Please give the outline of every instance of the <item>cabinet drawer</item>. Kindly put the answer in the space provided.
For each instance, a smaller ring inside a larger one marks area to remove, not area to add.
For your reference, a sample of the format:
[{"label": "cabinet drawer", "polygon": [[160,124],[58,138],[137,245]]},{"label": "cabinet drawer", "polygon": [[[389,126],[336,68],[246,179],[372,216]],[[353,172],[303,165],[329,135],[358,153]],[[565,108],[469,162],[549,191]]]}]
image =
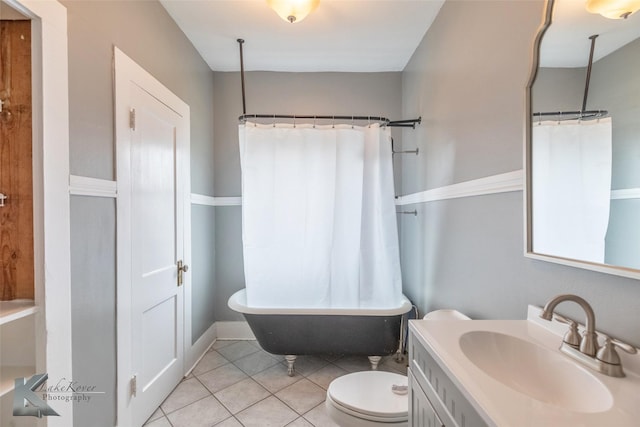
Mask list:
[{"label": "cabinet drawer", "polygon": [[445,427],[445,425],[438,416],[434,408],[412,373],[409,369],[408,374],[409,386],[411,390],[409,404],[409,413],[410,427]]},{"label": "cabinet drawer", "polygon": [[[417,383],[420,385],[447,426],[468,427],[487,427],[486,423],[427,351],[421,343],[411,333],[409,339],[409,356],[410,362],[409,366]],[[439,408],[441,404],[443,411]]]}]

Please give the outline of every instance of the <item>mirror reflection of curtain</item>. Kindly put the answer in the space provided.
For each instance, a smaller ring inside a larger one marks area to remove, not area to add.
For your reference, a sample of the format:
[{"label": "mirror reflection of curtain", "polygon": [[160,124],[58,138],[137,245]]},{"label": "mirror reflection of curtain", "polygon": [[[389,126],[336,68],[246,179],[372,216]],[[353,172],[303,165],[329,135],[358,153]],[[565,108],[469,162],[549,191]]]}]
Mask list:
[{"label": "mirror reflection of curtain", "polygon": [[532,131],[532,191],[533,227],[533,250],[538,253],[599,263],[604,263],[605,239],[609,219],[612,157],[612,131],[611,118],[589,121],[559,121],[534,123]]}]

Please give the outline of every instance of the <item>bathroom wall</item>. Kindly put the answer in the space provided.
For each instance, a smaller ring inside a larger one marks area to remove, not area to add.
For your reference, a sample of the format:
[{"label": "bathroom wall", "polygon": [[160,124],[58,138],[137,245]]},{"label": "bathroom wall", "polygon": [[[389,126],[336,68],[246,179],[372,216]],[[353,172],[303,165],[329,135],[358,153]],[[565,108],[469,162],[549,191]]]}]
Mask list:
[{"label": "bathroom wall", "polygon": [[[400,72],[378,73],[294,73],[272,72],[248,72],[245,77],[246,89],[247,113],[265,114],[354,115],[384,116],[391,119],[410,118],[401,115],[402,80]],[[215,72],[214,80],[215,178],[215,196],[241,196],[240,164],[238,148],[238,116],[242,114],[241,86],[239,73]],[[216,276],[215,315],[217,320],[244,320],[241,316],[227,308],[227,300],[235,291],[244,288],[244,276],[242,259],[241,206],[216,207]],[[391,135],[401,144],[401,131],[394,127]],[[245,51],[245,60],[248,64],[251,58]],[[399,192],[400,183],[398,178],[396,184]]]},{"label": "bathroom wall", "polygon": [[[113,45],[117,46],[187,103],[191,110],[191,166],[192,192],[213,196],[213,73],[160,4],[155,1],[63,1],[68,12],[71,174],[107,180],[115,180],[113,97]],[[94,397],[90,403],[74,404],[74,426],[116,426],[116,319],[115,315],[116,273],[115,231],[116,205],[114,198],[71,196],[71,220],[73,379],[83,384],[93,385],[106,395]],[[212,260],[214,208],[195,206],[192,213],[193,244],[191,268],[193,292],[193,309],[192,316],[194,340],[214,322],[212,306],[214,272]]]},{"label": "bathroom wall", "polygon": [[[402,158],[402,193],[407,194],[516,170],[523,168],[525,88],[530,75],[532,43],[542,17],[543,1],[447,1],[403,73],[403,116],[423,116],[423,123],[416,132],[403,132],[403,144],[408,147],[419,146],[420,154],[416,159]],[[599,329],[640,346],[640,281],[530,259],[524,256],[524,208],[522,191],[504,193],[446,200],[413,205],[418,210],[418,217],[401,217],[401,254],[405,292],[423,312],[439,308],[456,308],[477,319],[521,319],[526,317],[527,304],[542,305],[556,294],[569,293],[581,295],[592,304],[596,313]],[[582,321],[585,316],[568,302],[559,307],[560,311]]]}]

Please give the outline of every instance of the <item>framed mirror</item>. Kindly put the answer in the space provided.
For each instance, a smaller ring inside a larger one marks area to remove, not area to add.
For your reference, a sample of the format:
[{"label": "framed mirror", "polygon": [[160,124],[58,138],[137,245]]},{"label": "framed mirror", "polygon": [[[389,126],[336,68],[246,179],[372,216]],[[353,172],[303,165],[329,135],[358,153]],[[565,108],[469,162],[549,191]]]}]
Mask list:
[{"label": "framed mirror", "polygon": [[588,10],[595,3],[615,3],[595,0],[548,0],[541,29],[535,43],[532,75],[527,90],[525,161],[526,183],[526,256],[587,269],[640,279],[640,12],[617,11],[610,15],[620,19],[612,19]]}]

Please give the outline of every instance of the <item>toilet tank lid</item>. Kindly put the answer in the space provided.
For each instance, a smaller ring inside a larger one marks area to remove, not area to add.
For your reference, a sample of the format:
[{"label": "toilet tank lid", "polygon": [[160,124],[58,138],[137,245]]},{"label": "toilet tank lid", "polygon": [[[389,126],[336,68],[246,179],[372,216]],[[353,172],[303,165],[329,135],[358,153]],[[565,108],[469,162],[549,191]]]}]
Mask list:
[{"label": "toilet tank lid", "polygon": [[452,309],[441,309],[439,310],[431,311],[424,316],[423,319],[428,320],[472,320],[468,316],[456,310]]}]

